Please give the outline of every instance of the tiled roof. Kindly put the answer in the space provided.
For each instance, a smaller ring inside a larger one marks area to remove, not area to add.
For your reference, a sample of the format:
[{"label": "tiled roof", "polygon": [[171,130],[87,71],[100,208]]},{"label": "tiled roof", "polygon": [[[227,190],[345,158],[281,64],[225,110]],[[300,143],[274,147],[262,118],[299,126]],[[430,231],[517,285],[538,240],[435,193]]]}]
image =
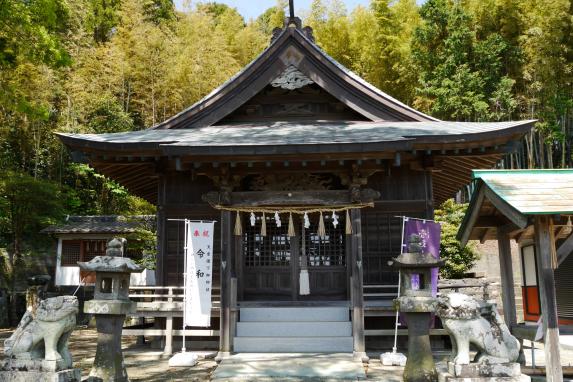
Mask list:
[{"label": "tiled roof", "polygon": [[277,122],[214,126],[191,129],[156,130],[150,129],[129,132],[100,134],[59,134],[70,139],[97,143],[114,144],[124,146],[141,143],[163,146],[206,147],[286,145],[342,144],[388,142],[421,140],[432,137],[449,136],[463,142],[473,134],[490,133],[518,127],[532,125],[533,121],[493,122],[392,122],[376,122],[318,121],[313,123]]},{"label": "tiled roof", "polygon": [[84,216],[71,215],[67,217],[65,223],[58,225],[49,226],[41,231],[42,233],[55,234],[83,233],[102,234],[122,234],[135,232],[137,228],[151,226],[155,226],[155,215],[136,215],[132,216],[110,215]]},{"label": "tiled roof", "polygon": [[535,214],[573,214],[573,170],[473,170],[474,179],[480,179],[496,194],[507,203],[524,215]]}]

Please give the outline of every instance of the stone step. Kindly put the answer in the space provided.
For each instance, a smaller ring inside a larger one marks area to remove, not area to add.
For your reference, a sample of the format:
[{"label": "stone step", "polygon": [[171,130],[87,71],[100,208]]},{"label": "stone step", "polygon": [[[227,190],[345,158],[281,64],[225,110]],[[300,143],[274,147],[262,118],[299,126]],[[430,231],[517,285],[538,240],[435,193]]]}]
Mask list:
[{"label": "stone step", "polygon": [[337,352],[341,353],[353,351],[353,338],[350,336],[346,337],[234,337],[234,352],[246,352],[267,353],[272,352],[285,353],[332,353]]},{"label": "stone step", "polygon": [[247,308],[240,308],[240,322],[277,322],[293,321],[297,322],[304,321],[308,322],[327,321],[349,321],[349,311],[347,307],[260,307],[249,307]]},{"label": "stone step", "polygon": [[352,335],[352,327],[350,322],[336,321],[306,322],[286,322],[275,321],[271,322],[237,322],[237,337],[320,337],[324,336],[329,337],[343,337]]}]

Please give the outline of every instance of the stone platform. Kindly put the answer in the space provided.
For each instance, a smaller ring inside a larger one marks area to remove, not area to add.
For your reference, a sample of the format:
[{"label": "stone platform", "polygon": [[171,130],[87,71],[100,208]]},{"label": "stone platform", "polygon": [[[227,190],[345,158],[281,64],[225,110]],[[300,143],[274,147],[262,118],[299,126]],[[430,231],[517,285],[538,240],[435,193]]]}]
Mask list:
[{"label": "stone platform", "polygon": [[64,361],[59,362],[55,361],[21,359],[15,358],[11,358],[0,361],[0,382],[81,382],[81,369],[67,369],[61,370],[61,365]]},{"label": "stone platform", "polygon": [[438,382],[531,382],[531,377],[521,373],[521,366],[517,363],[502,363],[498,364],[480,363],[474,363],[467,365],[456,365],[452,362],[438,364]]},{"label": "stone platform", "polygon": [[315,353],[239,353],[222,360],[212,375],[212,382],[225,381],[316,381],[334,381],[338,382],[366,380],[366,375],[362,362],[353,358],[353,354],[339,353],[329,354]]}]

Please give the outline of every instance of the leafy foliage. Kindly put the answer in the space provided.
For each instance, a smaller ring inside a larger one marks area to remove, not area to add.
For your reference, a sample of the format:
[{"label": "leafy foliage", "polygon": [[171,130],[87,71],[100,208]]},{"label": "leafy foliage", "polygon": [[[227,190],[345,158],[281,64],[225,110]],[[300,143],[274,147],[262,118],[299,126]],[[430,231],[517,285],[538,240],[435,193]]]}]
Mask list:
[{"label": "leafy foliage", "polygon": [[479,254],[471,242],[463,248],[456,237],[468,205],[455,203],[453,199],[449,199],[442,204],[439,209],[435,211],[435,220],[441,223],[441,240],[440,255],[441,259],[445,260],[445,264],[440,270],[440,276],[443,278],[462,278],[464,274],[472,267],[479,258]]},{"label": "leafy foliage", "polygon": [[0,266],[0,270],[4,272],[3,277],[12,291],[15,286],[15,274],[18,265],[25,261],[25,256],[41,248],[41,244],[47,240],[38,232],[47,225],[55,223],[62,217],[64,210],[63,196],[60,187],[55,183],[37,180],[28,175],[7,171],[0,176],[0,248],[8,254]]}]

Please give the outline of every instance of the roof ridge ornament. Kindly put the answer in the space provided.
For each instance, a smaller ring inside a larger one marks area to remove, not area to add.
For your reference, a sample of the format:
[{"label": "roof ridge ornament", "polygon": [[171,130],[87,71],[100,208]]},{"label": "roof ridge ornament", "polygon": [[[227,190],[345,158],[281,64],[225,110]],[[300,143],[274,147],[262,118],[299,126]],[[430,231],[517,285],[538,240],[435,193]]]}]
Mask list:
[{"label": "roof ridge ornament", "polygon": [[312,28],[309,26],[302,27],[302,20],[298,17],[295,16],[294,7],[294,0],[289,0],[289,11],[288,16],[285,17],[284,24],[284,28],[275,28],[272,32],[271,43],[275,41],[281,34],[285,29],[290,28],[294,28],[299,30],[303,32],[304,36],[314,43],[315,42]]}]

